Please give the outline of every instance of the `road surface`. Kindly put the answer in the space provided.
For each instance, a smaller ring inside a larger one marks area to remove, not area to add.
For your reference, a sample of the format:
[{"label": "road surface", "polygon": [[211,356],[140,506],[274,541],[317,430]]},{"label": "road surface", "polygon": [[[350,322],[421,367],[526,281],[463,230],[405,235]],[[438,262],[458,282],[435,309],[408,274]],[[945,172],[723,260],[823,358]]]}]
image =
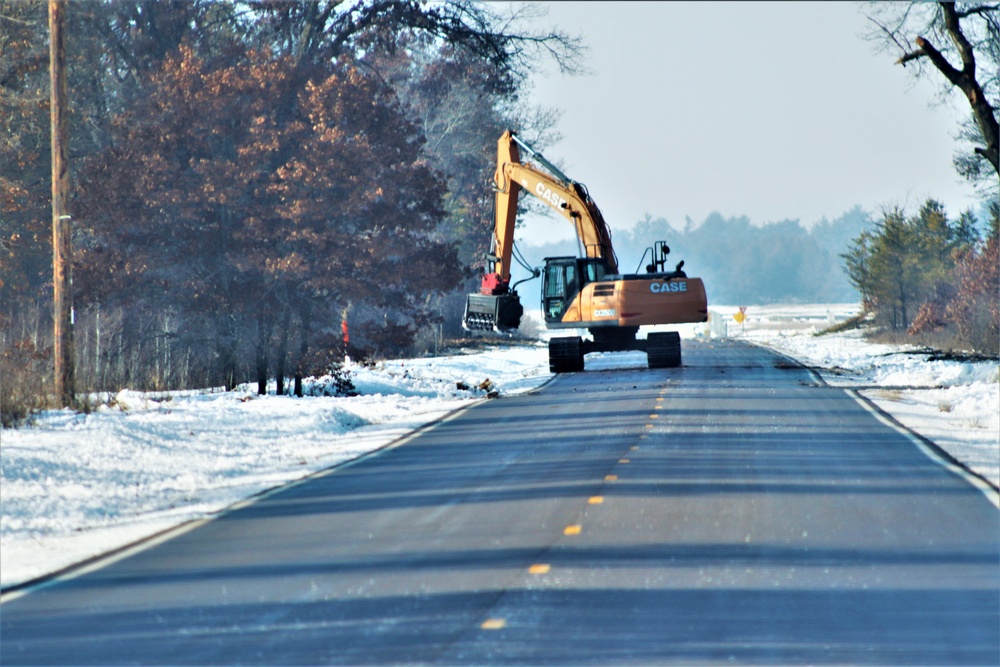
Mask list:
[{"label": "road surface", "polygon": [[0,661],[4,665],[33,664],[654,664],[1000,664],[1000,514],[987,495],[922,452],[909,438],[879,420],[842,390],[823,386],[808,372],[765,350],[735,341],[686,344],[683,368],[652,371],[638,367],[601,372],[590,359],[586,373],[562,375],[536,393],[493,400],[469,409],[393,448],[274,494],[123,559],[29,592],[0,606]]}]

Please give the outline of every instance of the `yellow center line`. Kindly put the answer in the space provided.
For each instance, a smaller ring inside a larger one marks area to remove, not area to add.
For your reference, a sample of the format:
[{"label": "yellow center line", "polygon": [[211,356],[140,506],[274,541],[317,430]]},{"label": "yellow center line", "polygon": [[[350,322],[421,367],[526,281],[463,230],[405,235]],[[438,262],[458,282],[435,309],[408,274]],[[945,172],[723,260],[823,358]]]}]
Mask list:
[{"label": "yellow center line", "polygon": [[593,496],[588,499],[588,504],[596,505],[597,504],[602,504],[604,500],[604,496]]},{"label": "yellow center line", "polygon": [[620,459],[619,458],[619,463],[624,464],[630,463],[630,459],[624,458]]},{"label": "yellow center line", "polygon": [[550,571],[550,564],[534,564],[529,567],[529,574],[544,574]]},{"label": "yellow center line", "polygon": [[572,525],[567,526],[564,530],[564,535],[579,535],[582,529],[582,526],[578,524]]},{"label": "yellow center line", "polygon": [[502,629],[506,623],[505,619],[493,618],[492,619],[488,619],[481,624],[481,629],[492,630]]},{"label": "yellow center line", "polygon": [[606,475],[605,477],[605,481],[616,481],[618,480],[618,476],[616,475]]}]

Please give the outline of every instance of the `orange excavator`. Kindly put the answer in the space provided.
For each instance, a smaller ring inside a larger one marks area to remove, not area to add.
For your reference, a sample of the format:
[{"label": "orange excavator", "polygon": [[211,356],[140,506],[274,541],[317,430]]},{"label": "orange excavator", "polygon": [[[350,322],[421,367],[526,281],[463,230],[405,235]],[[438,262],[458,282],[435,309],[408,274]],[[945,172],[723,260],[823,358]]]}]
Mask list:
[{"label": "orange excavator", "polygon": [[[677,332],[650,332],[645,339],[636,338],[640,325],[664,325],[707,321],[707,297],[701,278],[688,278],[680,261],[672,272],[665,269],[669,247],[659,240],[647,252],[652,258],[643,274],[621,274],[605,220],[583,184],[574,181],[508,129],[498,140],[494,232],[479,293],[468,295],[462,325],[468,331],[510,332],[517,329],[524,311],[510,274],[518,199],[521,189],[539,198],[574,226],[584,257],[546,257],[544,268],[532,277],[542,276],[542,313],[547,329],[588,329],[590,340],[578,335],[553,337],[549,342],[549,363],[552,373],[583,371],[585,353],[645,350],[650,369],[681,366],[681,342]],[[521,160],[522,151],[536,163]]]}]

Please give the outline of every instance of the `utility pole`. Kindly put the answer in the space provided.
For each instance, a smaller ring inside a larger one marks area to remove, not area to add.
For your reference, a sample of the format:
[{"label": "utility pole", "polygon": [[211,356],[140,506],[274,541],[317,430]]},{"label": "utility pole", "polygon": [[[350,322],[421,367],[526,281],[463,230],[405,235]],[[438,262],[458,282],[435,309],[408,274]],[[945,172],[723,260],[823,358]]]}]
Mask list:
[{"label": "utility pole", "polygon": [[73,406],[75,393],[75,367],[73,333],[71,218],[68,211],[69,190],[67,114],[68,104],[68,90],[65,66],[65,0],[49,0],[50,56],[50,112],[52,169],[51,173],[53,242],[54,314],[54,368],[56,397],[63,407]]}]

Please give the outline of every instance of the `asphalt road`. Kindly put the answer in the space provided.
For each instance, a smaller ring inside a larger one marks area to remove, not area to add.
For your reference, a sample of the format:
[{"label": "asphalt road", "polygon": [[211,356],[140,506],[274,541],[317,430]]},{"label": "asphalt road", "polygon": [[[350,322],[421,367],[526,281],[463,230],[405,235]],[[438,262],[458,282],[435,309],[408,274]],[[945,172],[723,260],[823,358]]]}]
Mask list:
[{"label": "asphalt road", "polygon": [[819,385],[811,375],[767,351],[737,342],[686,345],[684,368],[650,371],[642,368],[564,375],[534,394],[492,400],[457,415],[403,444],[281,492],[106,567],[36,590],[0,606],[1,664],[657,664],[1000,664],[1000,513],[983,492],[928,457],[909,439],[875,418],[844,391]]}]

